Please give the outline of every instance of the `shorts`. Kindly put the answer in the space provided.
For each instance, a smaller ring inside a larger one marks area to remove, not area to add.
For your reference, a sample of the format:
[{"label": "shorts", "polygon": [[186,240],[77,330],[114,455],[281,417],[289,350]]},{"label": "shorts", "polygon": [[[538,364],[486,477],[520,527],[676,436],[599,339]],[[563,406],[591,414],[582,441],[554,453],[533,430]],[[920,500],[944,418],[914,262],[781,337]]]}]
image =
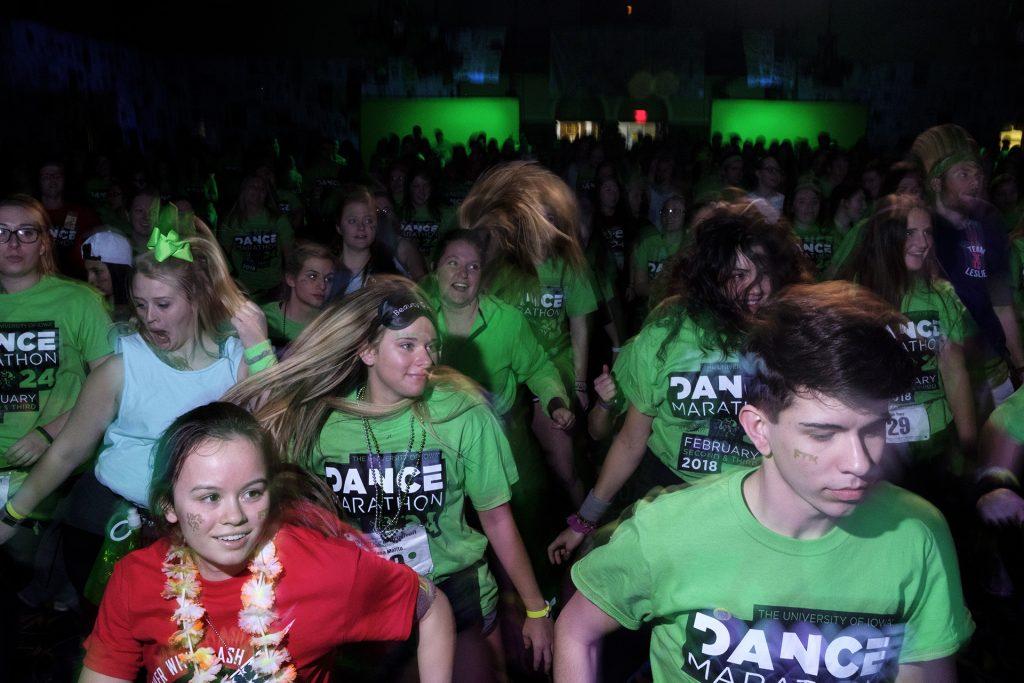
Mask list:
[{"label": "shorts", "polygon": [[479,561],[451,575],[437,584],[437,588],[443,592],[451,604],[457,633],[472,628],[478,628],[482,634],[486,636],[493,631],[497,623],[497,613],[496,604],[492,604],[486,595],[491,587],[496,585],[484,560]]}]

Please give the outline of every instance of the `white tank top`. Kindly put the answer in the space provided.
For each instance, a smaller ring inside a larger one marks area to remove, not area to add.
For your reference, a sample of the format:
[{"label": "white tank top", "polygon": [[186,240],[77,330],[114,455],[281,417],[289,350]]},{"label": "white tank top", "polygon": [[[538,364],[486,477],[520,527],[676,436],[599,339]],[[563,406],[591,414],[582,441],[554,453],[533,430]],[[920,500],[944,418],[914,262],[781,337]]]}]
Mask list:
[{"label": "white tank top", "polygon": [[98,480],[117,494],[142,507],[148,507],[149,490],[153,472],[155,444],[164,431],[176,418],[192,409],[218,399],[235,384],[244,348],[236,337],[229,337],[224,344],[221,357],[208,367],[194,371],[175,370],[160,359],[137,332],[119,339],[117,351],[122,356],[124,368],[124,382],[118,414],[106,430],[103,445],[95,467],[95,474]]}]

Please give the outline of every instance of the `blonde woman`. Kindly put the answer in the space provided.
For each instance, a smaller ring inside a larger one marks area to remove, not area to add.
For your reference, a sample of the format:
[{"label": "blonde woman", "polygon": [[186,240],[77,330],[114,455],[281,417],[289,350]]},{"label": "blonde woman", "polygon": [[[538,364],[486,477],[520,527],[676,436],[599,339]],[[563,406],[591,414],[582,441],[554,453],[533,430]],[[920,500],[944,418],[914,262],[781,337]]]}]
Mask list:
[{"label": "blonde woman", "polygon": [[[174,232],[164,236],[156,228],[150,241],[151,249],[136,258],[132,289],[135,332],[118,338],[116,354],[90,374],[66,423],[5,509],[15,521],[35,511],[38,505],[91,456],[102,435],[103,441],[94,472],[86,472],[75,485],[65,524],[65,556],[71,581],[81,593],[103,539],[106,524],[114,514],[126,518],[132,505],[145,511],[152,472],[151,450],[162,432],[180,414],[216,399],[253,370],[274,362],[263,315],[259,308],[244,297],[230,279],[220,248],[203,236],[178,239]],[[11,525],[0,525],[0,544],[15,532]]]},{"label": "blonde woman", "polygon": [[[588,315],[598,309],[591,273],[579,244],[578,209],[574,194],[560,178],[537,164],[528,162],[511,162],[494,168],[478,180],[461,206],[459,216],[462,227],[483,230],[489,237],[486,291],[520,310],[530,323],[534,333],[559,371],[568,395],[585,410],[589,404],[586,380],[589,348]],[[582,503],[585,491],[574,469],[571,434],[555,425],[539,403],[534,402],[533,429],[553,469],[575,504]]]},{"label": "blonde woman", "polygon": [[[437,336],[434,313],[410,280],[393,276],[378,276],[357,292],[328,307],[294,342],[290,356],[277,366],[246,381],[225,398],[258,407],[255,414],[280,447],[289,451],[292,460],[330,483],[343,510],[375,542],[383,556],[408,565],[438,585],[452,604],[458,632],[456,680],[485,681],[503,677],[501,641],[496,619],[498,590],[484,555],[489,542],[527,609],[523,633],[525,647],[532,648],[534,668],[550,669],[552,626],[548,607],[539,590],[509,506],[510,488],[518,477],[511,453],[497,420],[474,385],[453,370],[435,368]],[[470,503],[478,514],[483,535],[468,524],[463,510]]]},{"label": "blonde woman", "polygon": [[[0,201],[0,507],[19,490],[31,468],[62,429],[90,371],[99,367],[111,353],[108,331],[110,322],[101,296],[84,283],[57,276],[48,215],[41,203],[27,195],[16,195]],[[12,540],[0,552],[13,560],[20,568],[29,569],[34,561],[47,567],[52,563],[39,534],[28,527],[50,520],[59,498],[51,495],[32,508],[34,521],[24,520],[20,528],[0,524],[1,538]],[[21,589],[9,576],[1,590],[5,604],[18,604],[17,599],[6,600],[6,593]],[[47,583],[47,578],[40,573],[36,582]]]}]

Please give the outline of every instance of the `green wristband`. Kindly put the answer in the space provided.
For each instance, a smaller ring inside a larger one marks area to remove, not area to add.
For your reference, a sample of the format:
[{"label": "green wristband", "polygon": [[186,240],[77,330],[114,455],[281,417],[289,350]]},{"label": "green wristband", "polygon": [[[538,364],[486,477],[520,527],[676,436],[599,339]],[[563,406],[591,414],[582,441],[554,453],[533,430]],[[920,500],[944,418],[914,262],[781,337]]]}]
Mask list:
[{"label": "green wristband", "polygon": [[264,339],[264,340],[252,346],[245,349],[243,356],[247,363],[253,363],[261,359],[268,352],[273,353],[273,348],[269,339]]},{"label": "green wristband", "polygon": [[277,364],[277,359],[273,352],[270,352],[266,355],[261,357],[254,361],[246,360],[249,370],[251,376]]}]

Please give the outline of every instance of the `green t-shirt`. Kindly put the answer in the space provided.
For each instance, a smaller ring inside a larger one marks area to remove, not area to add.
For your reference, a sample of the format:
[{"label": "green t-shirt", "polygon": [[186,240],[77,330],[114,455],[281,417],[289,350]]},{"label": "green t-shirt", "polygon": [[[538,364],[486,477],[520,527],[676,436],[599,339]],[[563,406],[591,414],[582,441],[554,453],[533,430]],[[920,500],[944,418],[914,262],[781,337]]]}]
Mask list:
[{"label": "green t-shirt", "polygon": [[910,321],[900,327],[906,339],[903,345],[918,359],[919,367],[912,391],[898,397],[890,407],[891,416],[887,424],[887,443],[911,443],[920,455],[934,455],[926,443],[931,437],[947,428],[954,421],[939,368],[937,354],[944,343],[964,344],[966,309],[947,280],[936,281],[930,286],[919,279],[904,297],[900,308]]},{"label": "green t-shirt", "polygon": [[412,213],[410,217],[402,220],[400,227],[400,236],[413,242],[427,263],[432,263],[434,248],[441,237],[452,230],[458,228],[455,212],[450,207],[445,207],[440,210],[440,216],[433,216],[426,207],[422,207]]},{"label": "green t-shirt", "polygon": [[509,304],[516,306],[526,318],[542,347],[555,364],[567,386],[571,386],[574,376],[572,351],[568,318],[588,315],[597,309],[597,298],[589,268],[574,270],[563,261],[550,259],[537,267],[537,278],[525,277],[511,269],[504,269],[496,276],[489,292]]},{"label": "green t-shirt", "polygon": [[10,474],[11,478],[6,485],[8,495],[13,495],[27,475],[27,470],[9,470],[4,455],[9,447],[38,426],[45,425],[72,408],[85,381],[89,363],[111,353],[113,349],[110,338],[111,322],[101,295],[86,284],[56,276],[44,276],[32,288],[13,294],[0,293],[0,476]]},{"label": "green t-shirt", "polygon": [[[744,383],[737,353],[702,349],[698,325],[681,310],[664,315],[657,313],[621,351],[614,367],[614,376],[623,399],[643,414],[653,417],[652,430],[646,445],[659,460],[682,479],[692,482],[704,476],[739,469],[746,470],[760,463],[760,454],[750,443],[737,420],[738,411],[744,404]],[[682,316],[681,328],[667,343],[664,354],[659,358],[659,351],[671,332],[671,326]]]},{"label": "green t-shirt", "polygon": [[552,398],[561,398],[565,406],[570,405],[566,390],[557,370],[540,345],[528,323],[519,310],[489,295],[480,295],[479,310],[468,337],[462,338],[450,335],[439,296],[430,297],[438,313],[438,331],[442,341],[441,363],[455,368],[478,383],[486,390],[492,407],[498,415],[505,415],[513,406],[519,384],[525,383],[539,399],[545,411]]},{"label": "green t-shirt", "polygon": [[817,276],[820,280],[832,260],[836,237],[833,227],[824,227],[816,225],[808,226],[794,226],[794,231],[800,241],[804,253],[813,264]]},{"label": "green t-shirt", "polygon": [[647,226],[640,234],[636,245],[633,250],[632,267],[636,270],[645,270],[651,283],[659,275],[666,261],[688,242],[688,235],[682,230],[669,235],[665,235],[653,226]]},{"label": "green t-shirt", "polygon": [[268,337],[278,350],[298,337],[308,324],[294,321],[284,315],[282,303],[274,301],[261,306],[266,318],[268,330]]},{"label": "green t-shirt", "polygon": [[1012,285],[1014,302],[1018,315],[1018,322],[1022,333],[1024,333],[1024,238],[1011,239],[1010,262],[1010,276]]},{"label": "green t-shirt", "polygon": [[221,229],[220,241],[229,258],[234,273],[255,298],[263,298],[282,283],[284,250],[291,247],[294,237],[292,227],[287,217],[280,214],[270,215],[265,212],[257,216],[241,222],[234,220],[226,221]]},{"label": "green t-shirt", "polygon": [[800,540],[776,534],[759,523],[748,509],[742,493],[743,473],[733,473],[694,487],[663,494],[652,502],[638,504],[633,515],[620,524],[608,542],[582,559],[571,569],[575,585],[588,599],[626,628],[637,629],[644,623],[654,623],[650,649],[654,681],[758,681],[828,683],[840,681],[894,682],[899,663],[930,661],[954,654],[972,633],[974,624],[964,603],[953,543],[942,514],[920,497],[883,482],[851,513],[820,539]]},{"label": "green t-shirt", "polygon": [[304,206],[300,196],[295,192],[288,189],[278,188],[276,192],[278,209],[280,213],[287,216],[291,216],[294,212],[303,210]]},{"label": "green t-shirt", "polygon": [[863,240],[868,219],[864,219],[851,226],[845,234],[834,243],[831,261],[825,271],[824,275],[826,279],[836,279],[844,266]]},{"label": "green t-shirt", "polygon": [[[436,583],[483,560],[488,539],[467,523],[463,508],[468,502],[477,510],[490,510],[511,500],[510,487],[519,479],[509,445],[494,414],[480,397],[435,387],[426,393],[426,406],[433,421],[426,422],[426,429],[417,419],[410,448],[411,408],[389,418],[369,420],[373,436],[368,435],[360,418],[334,411],[324,425],[310,471],[324,477],[337,496],[343,510],[377,544],[382,556],[408,565]],[[497,598],[497,586],[483,564],[484,583],[481,587],[481,604],[485,614],[494,609]]]},{"label": "green t-shirt", "polygon": [[995,409],[989,418],[992,423],[1004,431],[1015,441],[1020,444],[1024,444],[1024,387],[1016,391]]},{"label": "green t-shirt", "polygon": [[595,294],[596,299],[601,303],[611,301],[616,295],[616,284],[619,274],[618,268],[609,254],[603,260],[598,250],[606,247],[591,241],[586,250],[585,254],[592,278],[591,287]]}]

